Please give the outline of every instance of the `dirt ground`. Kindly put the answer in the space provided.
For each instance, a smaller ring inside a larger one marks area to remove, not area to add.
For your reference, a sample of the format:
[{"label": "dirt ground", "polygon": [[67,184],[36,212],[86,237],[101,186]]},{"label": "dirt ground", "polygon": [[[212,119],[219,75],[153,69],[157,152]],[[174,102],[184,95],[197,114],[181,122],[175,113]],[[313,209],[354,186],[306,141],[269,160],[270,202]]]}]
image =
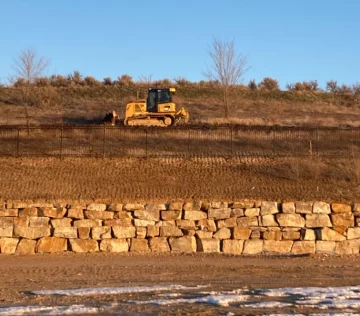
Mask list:
[{"label": "dirt ground", "polygon": [[[116,296],[112,295],[88,296],[79,297],[69,296],[56,296],[29,295],[29,291],[48,289],[59,289],[109,287],[167,285],[180,284],[186,286],[206,285],[211,287],[212,291],[246,288],[270,288],[315,286],[319,287],[360,285],[359,256],[354,255],[345,257],[325,256],[231,256],[216,254],[120,254],[99,253],[95,254],[68,254],[40,254],[28,256],[21,255],[7,256],[2,256],[0,262],[0,306],[14,306],[59,305],[109,303],[118,300],[126,300],[131,299],[131,295]],[[206,315],[217,314],[220,310],[196,306],[186,306],[188,314]],[[128,306],[128,312],[150,312],[155,310],[146,310],[142,307]],[[186,314],[185,310],[176,312],[167,310],[168,314]],[[156,309],[155,314],[166,314],[166,310]],[[249,314],[243,309],[244,314]]]},{"label": "dirt ground", "polygon": [[359,201],[360,191],[359,179],[360,165],[359,160],[348,158],[260,158],[242,157],[228,158],[207,158],[122,158],[112,159],[68,158],[63,160],[56,158],[4,158],[0,159],[0,199],[14,199],[31,200],[38,199],[75,200],[133,202],[165,202],[176,199],[185,200],[192,199],[234,201],[240,199],[250,199],[279,201],[286,200],[314,200],[354,202]]}]

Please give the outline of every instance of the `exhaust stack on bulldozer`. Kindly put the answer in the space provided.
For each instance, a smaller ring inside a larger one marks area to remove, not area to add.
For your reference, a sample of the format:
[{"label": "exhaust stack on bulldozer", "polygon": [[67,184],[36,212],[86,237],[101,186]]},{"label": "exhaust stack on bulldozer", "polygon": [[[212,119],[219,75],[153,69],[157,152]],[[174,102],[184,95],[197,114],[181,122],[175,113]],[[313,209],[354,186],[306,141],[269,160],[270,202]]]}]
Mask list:
[{"label": "exhaust stack on bulldozer", "polygon": [[140,100],[129,102],[126,106],[124,125],[131,125],[135,126],[140,125],[170,126],[178,124],[183,119],[186,123],[189,118],[189,114],[183,107],[179,110],[176,109],[176,105],[172,99],[172,95],[175,91],[175,88],[150,88],[148,94],[147,100]]}]

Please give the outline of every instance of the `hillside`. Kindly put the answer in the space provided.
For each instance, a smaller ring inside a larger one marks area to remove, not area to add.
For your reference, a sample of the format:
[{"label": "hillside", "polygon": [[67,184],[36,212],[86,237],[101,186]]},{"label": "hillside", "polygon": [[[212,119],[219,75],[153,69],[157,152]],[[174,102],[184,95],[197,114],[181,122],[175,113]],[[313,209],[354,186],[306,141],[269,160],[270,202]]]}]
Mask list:
[{"label": "hillside", "polygon": [[[231,93],[229,119],[225,121],[222,103],[222,92],[217,84],[209,84],[194,83],[190,84],[175,84],[177,90],[175,100],[178,105],[183,106],[190,112],[190,124],[207,123],[213,124],[230,123],[249,125],[277,125],[294,126],[303,125],[360,127],[360,95],[351,93],[334,93],[318,91],[288,91],[259,89],[253,90],[243,86],[236,86]],[[0,125],[25,125],[28,118],[31,125],[48,124],[97,124],[108,111],[115,110],[123,116],[125,103],[133,99],[146,97],[147,88],[140,84],[120,85],[108,85],[101,84],[93,86],[78,86],[56,87],[51,85],[39,86],[0,87]]]}]

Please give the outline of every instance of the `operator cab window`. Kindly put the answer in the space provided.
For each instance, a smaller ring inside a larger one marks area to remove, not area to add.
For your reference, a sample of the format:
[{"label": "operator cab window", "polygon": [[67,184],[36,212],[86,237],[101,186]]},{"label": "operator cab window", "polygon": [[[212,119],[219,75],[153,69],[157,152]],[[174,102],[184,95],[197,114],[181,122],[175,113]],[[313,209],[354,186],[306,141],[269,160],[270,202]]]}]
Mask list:
[{"label": "operator cab window", "polygon": [[171,94],[169,90],[167,89],[159,89],[158,92],[158,103],[165,103],[172,102],[171,98]]}]

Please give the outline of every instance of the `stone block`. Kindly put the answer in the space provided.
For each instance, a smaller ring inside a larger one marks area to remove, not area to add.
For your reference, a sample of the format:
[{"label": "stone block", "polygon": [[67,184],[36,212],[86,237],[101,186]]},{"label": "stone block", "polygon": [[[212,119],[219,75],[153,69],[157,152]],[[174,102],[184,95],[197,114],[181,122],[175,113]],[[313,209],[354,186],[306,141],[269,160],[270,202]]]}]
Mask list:
[{"label": "stone block", "polygon": [[7,203],[7,207],[10,208],[14,208],[18,209],[23,208],[27,208],[32,207],[33,203],[34,202],[30,200],[26,201],[12,200],[8,200]]},{"label": "stone block", "polygon": [[229,228],[223,227],[224,228],[220,228],[217,232],[213,234],[213,238],[218,239],[230,239],[231,237],[231,230]]},{"label": "stone block", "polygon": [[210,208],[208,211],[208,218],[211,219],[219,220],[220,219],[225,219],[230,218],[231,210],[230,208],[226,208],[216,209]]},{"label": "stone block", "polygon": [[332,224],[330,220],[329,215],[323,214],[308,214],[307,213],[306,218],[305,226],[310,228],[314,228],[319,227],[319,228],[324,227],[332,227]]},{"label": "stone block", "polygon": [[110,220],[114,218],[114,212],[106,211],[87,210],[86,210],[84,211],[84,215],[86,219],[105,220]]},{"label": "stone block", "polygon": [[147,231],[147,227],[136,227],[136,238],[141,239],[145,239],[146,237]]},{"label": "stone block", "polygon": [[77,227],[78,233],[79,240],[80,239],[88,239],[90,238],[90,234],[91,228],[89,227],[79,227],[78,229]]},{"label": "stone block", "polygon": [[237,226],[237,217],[230,217],[230,218],[223,220],[218,220],[217,222],[217,226],[218,228],[227,227],[233,227]]},{"label": "stone block", "polygon": [[335,249],[336,243],[335,241],[325,241],[317,240],[316,243],[316,253],[322,254],[323,253],[331,254],[334,253]]},{"label": "stone block", "polygon": [[215,232],[217,229],[215,221],[212,219],[202,219],[197,222],[197,226],[202,230],[204,231]]},{"label": "stone block", "polygon": [[142,220],[155,221],[159,221],[160,219],[160,210],[155,209],[153,210],[135,210],[134,213],[134,217],[139,219]]},{"label": "stone block", "polygon": [[262,252],[263,252],[263,247],[264,241],[259,239],[252,239],[248,240],[245,240],[244,243],[243,254],[258,254]]},{"label": "stone block", "polygon": [[265,231],[263,234],[263,239],[266,240],[281,240],[282,238],[282,232],[280,230],[276,231],[272,230],[268,230],[270,231]]},{"label": "stone block", "polygon": [[163,226],[161,227],[160,228],[160,237],[176,237],[183,236],[182,230],[177,227],[173,226]]},{"label": "stone block", "polygon": [[245,216],[250,217],[255,217],[260,215],[260,208],[252,208],[248,209],[245,209],[244,214]]},{"label": "stone block", "polygon": [[169,242],[171,250],[171,252],[175,252],[186,253],[196,252],[197,247],[196,242],[196,240],[194,236],[182,236],[184,237],[173,238],[169,238]]},{"label": "stone block", "polygon": [[170,252],[170,247],[166,237],[158,237],[154,238],[151,238],[149,242],[150,248],[152,252]]},{"label": "stone block", "polygon": [[146,239],[141,239],[134,238],[130,240],[132,241],[131,242],[130,251],[133,252],[145,252],[149,251],[148,240]]},{"label": "stone block", "polygon": [[237,218],[237,226],[244,227],[258,226],[258,217],[241,217]]},{"label": "stone block", "polygon": [[95,252],[99,251],[99,245],[97,241],[96,240],[88,239],[69,239],[70,244],[72,252],[82,253]]},{"label": "stone block", "polygon": [[14,237],[20,237],[30,239],[38,239],[42,237],[46,237],[50,236],[50,227],[30,227],[18,226],[14,226]]},{"label": "stone block", "polygon": [[295,214],[296,211],[295,204],[294,202],[283,202],[281,206],[282,206],[282,213],[287,214]]},{"label": "stone block", "polygon": [[18,211],[19,213],[18,209],[0,209],[0,217],[17,217],[18,215]]},{"label": "stone block", "polygon": [[13,227],[14,225],[14,217],[0,217],[0,228],[4,228]]},{"label": "stone block", "polygon": [[346,240],[346,237],[339,233],[329,228],[325,227],[324,228],[316,230],[317,239],[319,240],[330,241],[341,241]]},{"label": "stone block", "polygon": [[330,204],[324,202],[318,201],[313,203],[313,213],[316,214],[329,214],[331,213]]},{"label": "stone block", "polygon": [[[161,227],[162,226],[177,226],[174,220],[171,220],[167,221],[161,221],[156,223],[155,226]],[[186,221],[191,221],[189,220],[183,220]]]},{"label": "stone block", "polygon": [[7,227],[5,228],[0,228],[0,237],[13,237],[13,227]]},{"label": "stone block", "polygon": [[91,230],[91,238],[97,240],[107,239],[111,239],[112,238],[111,233],[111,227],[107,227],[103,226],[101,227],[92,227]]},{"label": "stone block", "polygon": [[331,216],[332,224],[335,226],[340,226],[353,227],[355,223],[353,214],[351,213],[339,213],[330,215]]},{"label": "stone block", "polygon": [[198,200],[198,201],[187,202],[183,204],[183,210],[186,211],[200,211],[202,204],[202,202]]},{"label": "stone block", "polygon": [[108,205],[107,209],[108,211],[117,212],[122,212],[123,210],[123,204],[117,203],[112,203]]},{"label": "stone block", "polygon": [[215,202],[210,202],[210,207],[214,209],[228,208],[228,202],[224,202],[214,201]]},{"label": "stone block", "polygon": [[72,209],[68,209],[67,217],[69,218],[80,219],[84,219],[84,213],[83,209],[74,208]]},{"label": "stone block", "polygon": [[168,202],[167,209],[168,210],[173,210],[182,211],[183,207],[183,202],[179,201],[173,201],[169,203]]},{"label": "stone block", "polygon": [[33,207],[29,207],[27,208],[26,208],[19,210],[19,217],[23,217],[38,216],[39,214],[38,209]]},{"label": "stone block", "polygon": [[14,254],[16,251],[17,246],[19,242],[19,238],[13,238],[4,237],[0,238],[0,250],[2,254]]},{"label": "stone block", "polygon": [[167,210],[166,204],[162,203],[157,203],[159,204],[146,204],[145,206],[145,210],[151,213],[152,212],[156,212],[163,211]]},{"label": "stone block", "polygon": [[220,240],[215,239],[211,238],[207,238],[203,239],[198,238],[196,239],[197,245],[197,250],[198,252],[211,253],[219,253],[220,251]]},{"label": "stone block", "polygon": [[312,229],[303,229],[301,232],[303,240],[308,241],[312,241],[316,240],[316,235],[314,230]]},{"label": "stone block", "polygon": [[[98,219],[83,219],[79,220],[75,220],[73,224],[74,227],[97,227],[102,226],[102,220]],[[52,220],[52,225],[55,220]]]},{"label": "stone block", "polygon": [[39,208],[38,212],[39,216],[47,217],[51,218],[55,218],[59,219],[64,217],[67,211],[68,210],[64,207],[55,208],[53,207],[42,207],[44,208]]},{"label": "stone block", "polygon": [[149,225],[148,224],[147,229],[146,237],[158,237],[160,233],[160,228],[155,225]]},{"label": "stone block", "polygon": [[235,208],[237,209],[231,209],[230,217],[240,217],[244,216],[244,210],[239,208]]},{"label": "stone block", "polygon": [[274,202],[265,201],[261,202],[261,208],[260,213],[262,216],[267,215],[277,214],[279,212],[278,210],[278,206],[277,202]]},{"label": "stone block", "polygon": [[291,252],[291,253],[296,254],[314,254],[316,249],[315,245],[315,241],[295,241],[292,247]]},{"label": "stone block", "polygon": [[195,234],[198,238],[203,239],[209,239],[213,237],[213,232],[201,231],[200,229],[198,232],[197,230]]},{"label": "stone block", "polygon": [[305,220],[302,215],[298,214],[277,214],[276,217],[277,222],[278,222],[281,227],[304,227],[305,225]]},{"label": "stone block", "polygon": [[242,201],[238,201],[231,203],[230,202],[230,207],[234,209],[240,209],[253,208],[254,206],[254,201],[248,200],[244,200]]},{"label": "stone block", "polygon": [[21,226],[28,227],[29,225],[29,217],[14,217],[13,220],[14,218],[13,223],[14,221],[14,226]]},{"label": "stone block", "polygon": [[29,217],[29,227],[50,227],[49,224],[49,218],[47,217]]},{"label": "stone block", "polygon": [[352,240],[346,240],[339,242],[336,243],[335,250],[335,254],[342,255],[359,254],[360,242],[360,240],[358,239],[354,239]]},{"label": "stone block", "polygon": [[63,238],[55,237],[43,237],[38,240],[36,247],[38,253],[49,253],[62,252],[67,251],[67,239]]},{"label": "stone block", "polygon": [[89,211],[105,211],[107,208],[106,204],[98,203],[92,203],[88,205],[87,205],[86,209]]},{"label": "stone block", "polygon": [[134,219],[134,225],[137,227],[147,227],[149,225],[155,225],[155,221],[150,220],[138,219]]},{"label": "stone block", "polygon": [[16,253],[23,254],[33,254],[35,253],[36,245],[37,241],[36,240],[22,239],[21,239],[17,246],[16,251]]},{"label": "stone block", "polygon": [[76,227],[58,227],[54,229],[53,235],[54,237],[67,238],[67,239],[74,238],[78,238],[78,231]]},{"label": "stone block", "polygon": [[280,241],[264,240],[264,242],[263,251],[269,253],[279,253],[283,254],[290,253],[291,250],[294,242],[290,240]]},{"label": "stone block", "polygon": [[285,240],[300,240],[300,235],[301,237],[300,231],[283,231],[282,234],[282,239]]},{"label": "stone block", "polygon": [[143,210],[145,209],[143,204],[133,203],[128,203],[123,206],[123,210],[128,211]]},{"label": "stone block", "polygon": [[161,219],[164,220],[174,220],[181,219],[182,211],[180,210],[171,210],[167,211],[161,211]]},{"label": "stone block", "polygon": [[270,227],[276,227],[280,225],[276,222],[275,217],[274,215],[265,215],[260,217],[260,224],[261,226]]},{"label": "stone block", "polygon": [[346,232],[348,228],[348,226],[347,226],[341,225],[343,226],[333,226],[333,229],[339,233],[345,236],[346,236]]},{"label": "stone block", "polygon": [[124,227],[131,226],[132,224],[132,219],[130,218],[122,218],[124,219],[119,219],[105,220],[103,221],[103,225],[105,226],[112,227],[117,226]]},{"label": "stone block", "polygon": [[296,210],[294,211],[299,214],[312,214],[313,208],[313,203],[311,202],[296,201],[295,206]]},{"label": "stone block", "polygon": [[116,253],[121,252],[128,252],[129,250],[129,245],[126,239],[105,239],[100,241],[100,250],[103,252],[112,252]]},{"label": "stone block", "polygon": [[342,203],[332,203],[331,206],[332,211],[335,213],[350,213],[352,210],[351,205]]},{"label": "stone block", "polygon": [[194,211],[196,210],[190,211],[190,210],[188,211],[184,211],[184,219],[193,220],[199,220],[206,219],[208,218],[208,214],[206,212],[200,211]]},{"label": "stone block", "polygon": [[347,233],[347,239],[359,239],[360,237],[360,227],[356,227],[354,228],[348,228]]},{"label": "stone block", "polygon": [[251,232],[250,239],[261,239],[261,232],[257,230],[252,230]]},{"label": "stone block", "polygon": [[133,238],[135,237],[136,229],[136,228],[132,226],[126,227],[117,226],[113,226],[112,228],[114,236],[119,239]]},{"label": "stone block", "polygon": [[229,254],[238,255],[242,253],[244,245],[244,241],[242,240],[223,240],[222,245],[222,252],[226,254]]},{"label": "stone block", "polygon": [[133,212],[125,211],[117,211],[119,212],[114,212],[114,218],[117,219],[131,219],[133,218],[132,213]]},{"label": "stone block", "polygon": [[176,220],[175,225],[176,226],[182,229],[195,229],[195,221],[191,220],[185,220],[185,219],[183,220],[179,219],[181,220]]}]

